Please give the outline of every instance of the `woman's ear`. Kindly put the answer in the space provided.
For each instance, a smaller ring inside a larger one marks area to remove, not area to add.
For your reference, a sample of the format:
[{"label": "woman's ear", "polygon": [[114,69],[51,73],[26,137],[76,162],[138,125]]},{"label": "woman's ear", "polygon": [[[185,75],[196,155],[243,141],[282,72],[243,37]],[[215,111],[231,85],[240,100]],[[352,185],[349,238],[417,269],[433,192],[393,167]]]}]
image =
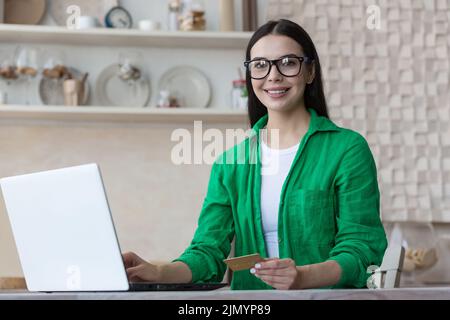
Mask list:
[{"label": "woman's ear", "polygon": [[310,68],[307,79],[307,84],[310,84],[314,81],[315,77],[315,64],[314,60],[311,64],[311,68],[310,66],[309,70]]}]

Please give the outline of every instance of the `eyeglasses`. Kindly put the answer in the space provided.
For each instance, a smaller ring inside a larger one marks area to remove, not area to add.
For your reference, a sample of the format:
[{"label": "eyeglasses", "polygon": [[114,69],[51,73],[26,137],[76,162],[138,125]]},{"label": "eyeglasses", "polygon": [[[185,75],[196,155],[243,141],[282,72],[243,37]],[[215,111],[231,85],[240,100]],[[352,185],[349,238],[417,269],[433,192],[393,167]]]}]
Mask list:
[{"label": "eyeglasses", "polygon": [[249,61],[245,61],[244,66],[248,69],[251,79],[259,80],[265,78],[270,72],[273,64],[275,65],[279,73],[286,77],[294,77],[298,75],[301,71],[302,63],[311,63],[315,60],[307,57],[293,56],[286,56],[275,60],[271,60],[264,58],[257,58]]}]

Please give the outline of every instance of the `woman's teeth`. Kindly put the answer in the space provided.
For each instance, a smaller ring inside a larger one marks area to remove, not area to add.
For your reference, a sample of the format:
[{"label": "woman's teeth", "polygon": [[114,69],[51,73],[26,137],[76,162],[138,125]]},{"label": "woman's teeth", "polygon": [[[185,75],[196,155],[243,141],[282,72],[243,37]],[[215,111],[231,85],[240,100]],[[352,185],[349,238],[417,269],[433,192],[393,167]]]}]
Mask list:
[{"label": "woman's teeth", "polygon": [[266,91],[270,94],[282,94],[288,91],[287,90],[287,89],[283,90],[268,90]]}]

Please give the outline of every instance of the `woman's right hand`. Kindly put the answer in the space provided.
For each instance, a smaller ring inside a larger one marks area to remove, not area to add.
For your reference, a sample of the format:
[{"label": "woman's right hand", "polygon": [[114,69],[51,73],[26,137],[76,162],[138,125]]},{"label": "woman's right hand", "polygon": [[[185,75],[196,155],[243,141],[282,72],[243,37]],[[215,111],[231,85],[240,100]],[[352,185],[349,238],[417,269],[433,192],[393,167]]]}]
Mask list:
[{"label": "woman's right hand", "polygon": [[157,266],[149,263],[137,255],[133,252],[127,252],[122,254],[123,259],[129,281],[134,282],[146,281],[151,282],[160,282],[160,268]]}]

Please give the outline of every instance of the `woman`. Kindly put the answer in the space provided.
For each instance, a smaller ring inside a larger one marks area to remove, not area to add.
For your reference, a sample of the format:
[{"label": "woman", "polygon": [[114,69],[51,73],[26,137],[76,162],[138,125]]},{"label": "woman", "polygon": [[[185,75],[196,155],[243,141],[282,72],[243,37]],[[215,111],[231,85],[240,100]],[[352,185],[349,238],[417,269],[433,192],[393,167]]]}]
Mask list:
[{"label": "woman", "polygon": [[[130,281],[193,282],[221,281],[226,268],[223,261],[229,254],[231,241],[235,236],[235,256],[259,253],[266,259],[249,270],[234,272],[232,280],[232,289],[294,289],[328,287],[365,287],[368,275],[365,271],[370,264],[380,265],[387,243],[385,233],[379,215],[379,195],[375,163],[365,139],[356,132],[338,127],[329,120],[322,82],[319,58],[312,40],[300,26],[288,20],[269,21],[257,30],[249,42],[246,54],[247,84],[249,95],[249,117],[254,135],[223,154],[213,165],[207,193],[192,243],[180,257],[172,262],[158,267],[144,261],[133,253],[125,253],[124,258]],[[253,163],[250,155],[244,155],[244,161],[236,164],[236,154],[243,150],[252,150],[251,144],[256,141],[257,158]],[[266,135],[255,135],[264,131]]]}]

